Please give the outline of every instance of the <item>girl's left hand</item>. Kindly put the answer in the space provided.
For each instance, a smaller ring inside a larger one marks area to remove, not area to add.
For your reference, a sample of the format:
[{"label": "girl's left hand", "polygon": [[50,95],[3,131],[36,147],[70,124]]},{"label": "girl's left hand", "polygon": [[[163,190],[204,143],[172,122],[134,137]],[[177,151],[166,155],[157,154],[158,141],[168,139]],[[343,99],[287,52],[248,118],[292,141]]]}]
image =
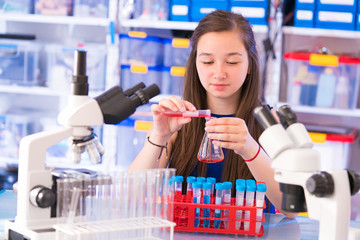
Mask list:
[{"label": "girl's left hand", "polygon": [[220,147],[234,150],[235,153],[241,155],[245,159],[249,159],[254,156],[254,152],[258,151],[258,144],[249,133],[247,126],[244,120],[239,118],[231,117],[224,117],[222,118],[214,118],[206,122],[205,130],[209,133],[209,138],[213,139],[213,144]]}]

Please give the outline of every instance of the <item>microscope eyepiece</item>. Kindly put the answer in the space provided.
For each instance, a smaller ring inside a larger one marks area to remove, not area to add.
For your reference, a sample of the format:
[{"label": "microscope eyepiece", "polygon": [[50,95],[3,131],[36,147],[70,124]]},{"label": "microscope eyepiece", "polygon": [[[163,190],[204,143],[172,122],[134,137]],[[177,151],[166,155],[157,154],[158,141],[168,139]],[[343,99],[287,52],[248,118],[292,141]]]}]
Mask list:
[{"label": "microscope eyepiece", "polygon": [[86,51],[80,50],[76,50],[74,56],[74,67],[71,85],[71,91],[73,95],[83,95],[87,96],[89,91],[88,78],[86,74]]},{"label": "microscope eyepiece", "polygon": [[268,106],[266,105],[261,105],[263,106],[258,106],[258,107],[254,109],[254,115],[257,120],[259,123],[263,128],[264,129],[266,129],[271,126],[277,124],[277,122],[273,115],[272,114]]},{"label": "microscope eyepiece", "polygon": [[284,105],[278,108],[278,114],[281,122],[285,129],[289,127],[291,125],[298,122],[297,117],[296,115],[288,105]]}]

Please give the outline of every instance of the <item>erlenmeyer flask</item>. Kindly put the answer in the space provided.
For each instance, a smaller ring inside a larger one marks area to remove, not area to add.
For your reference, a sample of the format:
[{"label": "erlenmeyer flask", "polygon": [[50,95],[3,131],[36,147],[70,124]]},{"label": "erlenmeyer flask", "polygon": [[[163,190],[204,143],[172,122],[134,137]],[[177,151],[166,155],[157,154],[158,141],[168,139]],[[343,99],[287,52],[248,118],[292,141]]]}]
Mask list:
[{"label": "erlenmeyer flask", "polygon": [[199,149],[197,157],[199,161],[209,163],[214,163],[222,161],[224,158],[223,152],[221,148],[212,144],[213,140],[208,137],[208,132],[205,132]]}]

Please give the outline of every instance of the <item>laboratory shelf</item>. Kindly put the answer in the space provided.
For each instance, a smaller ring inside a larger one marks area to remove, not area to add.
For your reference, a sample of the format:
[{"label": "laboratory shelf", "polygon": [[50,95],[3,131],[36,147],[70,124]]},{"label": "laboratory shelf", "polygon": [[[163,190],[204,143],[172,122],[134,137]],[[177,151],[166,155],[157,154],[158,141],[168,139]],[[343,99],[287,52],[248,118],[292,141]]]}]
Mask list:
[{"label": "laboratory shelf", "polygon": [[293,35],[312,36],[316,36],[329,37],[338,38],[359,39],[360,37],[360,32],[358,31],[339,30],[331,29],[310,28],[293,27],[289,26],[286,26],[282,28],[282,32],[285,34]]},{"label": "laboratory shelf", "polygon": [[[192,22],[170,21],[151,21],[147,20],[131,19],[121,19],[120,23],[122,27],[131,27],[146,28],[163,29],[184,30],[194,30],[198,24],[198,22]],[[265,33],[268,31],[268,27],[264,25],[253,25],[253,28],[254,32],[259,33]]]},{"label": "laboratory shelf", "polygon": [[0,21],[26,22],[33,23],[59,24],[76,25],[98,26],[105,27],[109,26],[110,22],[111,21],[107,18],[88,18],[84,17],[62,16],[42,15],[30,14],[1,14],[0,17]]},{"label": "laboratory shelf", "polygon": [[70,93],[68,92],[58,91],[50,89],[46,87],[32,86],[33,87],[26,86],[6,85],[0,85],[0,92],[3,93],[22,94],[29,95],[33,95],[52,96],[62,96],[67,95]]}]

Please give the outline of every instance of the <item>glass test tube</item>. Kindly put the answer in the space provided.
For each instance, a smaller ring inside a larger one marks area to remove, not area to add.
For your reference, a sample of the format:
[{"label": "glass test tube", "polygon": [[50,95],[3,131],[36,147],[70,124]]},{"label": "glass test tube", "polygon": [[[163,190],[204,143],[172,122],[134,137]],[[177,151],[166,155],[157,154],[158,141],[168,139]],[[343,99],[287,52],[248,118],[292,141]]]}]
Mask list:
[{"label": "glass test tube", "polygon": [[[254,197],[256,189],[256,185],[255,180],[249,179],[247,180],[246,181],[246,193],[245,202],[245,206],[253,206],[254,204]],[[244,218],[244,220],[249,220],[250,218],[250,211],[245,211]],[[247,231],[249,230],[249,226],[250,222],[248,221],[244,221],[244,230]]]},{"label": "glass test tube", "polygon": [[[203,190],[203,204],[210,204],[211,198],[211,192],[212,184],[207,182],[205,184],[204,182],[202,186]],[[210,208],[204,208],[203,211],[203,217],[209,218],[210,216]],[[210,219],[205,219],[203,220],[204,228],[209,228],[210,224]]]},{"label": "glass test tube", "polygon": [[[223,204],[226,205],[231,205],[231,196],[232,182],[224,182],[223,185],[224,191]],[[225,218],[229,219],[229,211],[228,209],[224,209],[223,212],[223,218]],[[227,229],[229,228],[229,222],[228,220],[224,220],[224,228]]]},{"label": "glass test tube", "polygon": [[[259,183],[258,185],[257,183],[256,198],[256,207],[263,207],[264,203],[265,195],[266,189],[267,191],[267,187],[265,184],[261,183]],[[261,221],[262,219],[263,212],[263,208],[259,208],[261,209],[257,209],[256,214],[256,219],[257,221]],[[259,233],[261,225],[261,223],[262,222],[257,222],[255,232],[258,233]]]},{"label": "glass test tube", "polygon": [[[215,204],[220,205],[222,204],[223,196],[223,183],[216,183],[215,185],[216,193]],[[214,214],[215,218],[221,218],[221,209],[215,209]],[[220,227],[220,220],[214,220],[214,227],[217,229],[221,228]]]},{"label": "glass test tube", "polygon": [[[200,204],[201,202],[201,193],[202,183],[197,182],[193,184],[193,203],[197,203]],[[194,227],[199,227],[200,221],[200,208],[196,208],[195,210]]]},{"label": "glass test tube", "polygon": [[[246,183],[244,179],[237,179],[236,182],[236,205],[241,206],[245,205],[244,204],[244,196],[246,188]],[[242,210],[237,210],[236,213],[236,219],[241,219],[242,217]],[[235,229],[238,230],[240,229],[241,225],[241,221],[236,221],[235,225]]]},{"label": "glass test tube", "polygon": [[175,197],[181,199],[182,193],[182,188],[183,178],[184,180],[183,176],[175,176]]},{"label": "glass test tube", "polygon": [[187,184],[187,194],[186,192],[187,199],[192,199],[193,193],[193,188],[192,184],[196,182],[196,178],[193,176],[189,176],[186,178]]},{"label": "glass test tube", "polygon": [[214,188],[216,181],[216,179],[212,177],[208,177],[206,178],[206,182],[207,182],[212,184],[211,191],[211,197],[213,197],[214,192]]}]

